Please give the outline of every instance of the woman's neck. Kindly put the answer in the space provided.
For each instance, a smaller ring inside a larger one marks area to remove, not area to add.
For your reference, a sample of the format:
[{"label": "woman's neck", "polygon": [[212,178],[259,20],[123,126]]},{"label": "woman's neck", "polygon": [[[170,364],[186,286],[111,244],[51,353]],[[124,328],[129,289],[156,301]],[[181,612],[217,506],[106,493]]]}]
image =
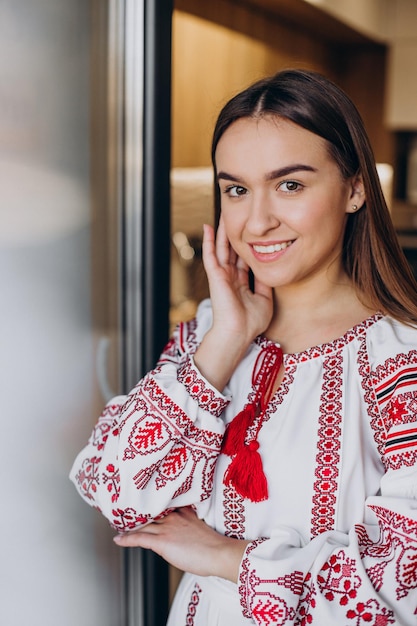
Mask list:
[{"label": "woman's neck", "polygon": [[316,286],[311,291],[307,288],[299,289],[291,288],[275,289],[275,299],[274,314],[270,324],[265,334],[269,339],[279,342],[283,349],[284,353],[296,353],[320,344],[329,342],[341,336],[348,330],[373,314],[375,310],[363,304],[351,282],[347,279],[337,284]]}]

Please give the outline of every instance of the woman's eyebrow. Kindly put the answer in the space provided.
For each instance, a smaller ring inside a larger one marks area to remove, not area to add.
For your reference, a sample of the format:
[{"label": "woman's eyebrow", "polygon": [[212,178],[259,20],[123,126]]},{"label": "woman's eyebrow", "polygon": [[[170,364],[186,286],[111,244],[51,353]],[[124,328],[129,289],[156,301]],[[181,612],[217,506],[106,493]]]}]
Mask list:
[{"label": "woman's eyebrow", "polygon": [[[274,170],[265,175],[265,180],[268,181],[275,180],[275,179],[292,174],[299,171],[306,171],[315,172],[318,170],[312,166],[304,164],[293,164]],[[224,171],[220,171],[217,175],[217,181],[222,180],[237,182],[243,182],[243,180],[238,176],[228,173]]]},{"label": "woman's eyebrow", "polygon": [[242,182],[240,178],[237,176],[235,176],[226,172],[221,171],[217,173],[217,181],[221,180],[221,179],[229,181],[238,182]]},{"label": "woman's eyebrow", "polygon": [[278,178],[292,174],[299,171],[306,171],[315,172],[318,170],[310,165],[302,164],[292,164],[272,171],[265,176],[266,181],[274,180]]}]

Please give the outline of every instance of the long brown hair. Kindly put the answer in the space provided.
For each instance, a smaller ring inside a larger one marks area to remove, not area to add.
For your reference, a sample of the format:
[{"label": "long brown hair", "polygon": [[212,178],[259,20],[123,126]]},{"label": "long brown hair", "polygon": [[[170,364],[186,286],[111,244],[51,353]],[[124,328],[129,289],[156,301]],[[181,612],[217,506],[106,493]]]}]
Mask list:
[{"label": "long brown hair", "polygon": [[304,70],[285,70],[255,83],[231,99],[221,110],[213,133],[212,158],[215,175],[215,201],[217,220],[220,213],[220,195],[217,177],[215,154],[218,142],[229,126],[240,118],[273,115],[285,118],[327,140],[330,153],[338,165],[342,175],[346,179],[361,174],[367,202],[359,211],[348,215],[343,244],[343,262],[345,270],[356,286],[359,296],[366,299],[367,304],[407,324],[417,324],[417,285],[409,265],[401,249],[381,187],[374,156],[361,116],[350,98],[335,84],[318,73]]}]

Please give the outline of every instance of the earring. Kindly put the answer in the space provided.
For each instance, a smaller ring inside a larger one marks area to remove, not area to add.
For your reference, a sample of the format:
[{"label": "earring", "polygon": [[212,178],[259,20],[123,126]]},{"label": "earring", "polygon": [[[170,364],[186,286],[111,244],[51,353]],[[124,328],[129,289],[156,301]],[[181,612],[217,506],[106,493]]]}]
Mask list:
[{"label": "earring", "polygon": [[352,208],[352,212],[356,212],[357,211],[359,207],[355,204],[353,206],[352,204],[351,210]]}]

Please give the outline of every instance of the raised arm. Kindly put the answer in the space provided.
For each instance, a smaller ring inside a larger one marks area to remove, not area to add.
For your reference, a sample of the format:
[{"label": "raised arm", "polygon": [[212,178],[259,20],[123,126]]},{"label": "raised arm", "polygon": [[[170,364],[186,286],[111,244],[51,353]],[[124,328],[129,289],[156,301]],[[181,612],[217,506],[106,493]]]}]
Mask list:
[{"label": "raised arm", "polygon": [[203,339],[195,355],[195,362],[200,371],[213,386],[222,391],[254,338],[267,328],[273,314],[272,290],[256,280],[254,291],[249,288],[249,268],[236,254],[231,247],[226,235],[222,219],[221,218],[215,241],[213,228],[205,224],[203,246],[203,260],[208,279],[213,310],[213,324]]}]

